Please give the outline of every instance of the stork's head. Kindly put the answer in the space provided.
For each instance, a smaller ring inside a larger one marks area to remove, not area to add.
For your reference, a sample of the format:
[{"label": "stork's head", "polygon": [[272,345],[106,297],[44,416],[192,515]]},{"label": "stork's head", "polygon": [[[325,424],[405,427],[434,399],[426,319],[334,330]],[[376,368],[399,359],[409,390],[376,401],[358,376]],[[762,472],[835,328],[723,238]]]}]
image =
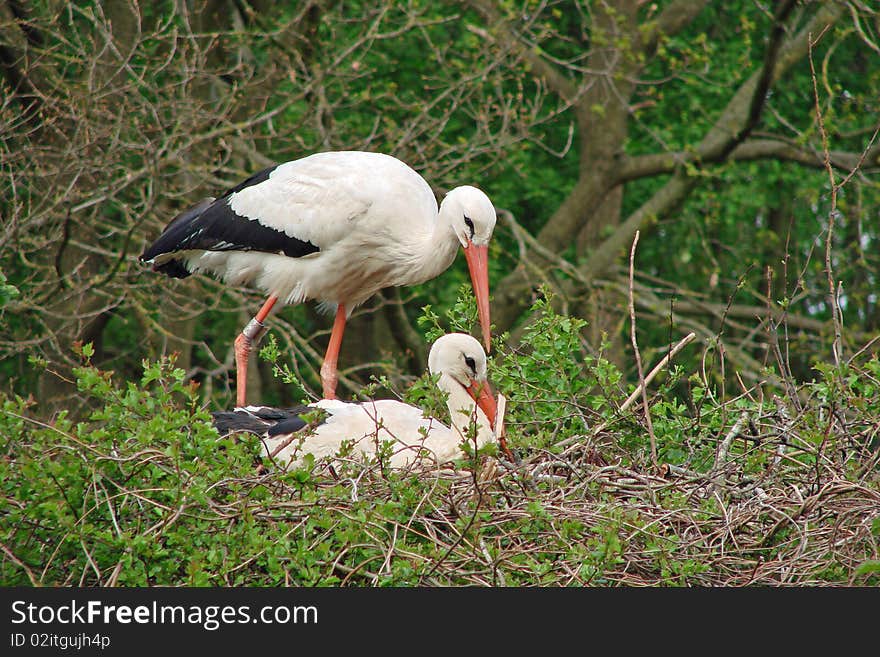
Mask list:
[{"label": "stork's head", "polygon": [[431,348],[428,360],[429,373],[448,376],[463,387],[485,414],[489,422],[490,427],[494,427],[496,416],[496,402],[487,378],[487,356],[478,340],[469,335],[461,333],[449,333],[437,339]]},{"label": "stork's head", "polygon": [[460,186],[450,191],[443,200],[440,206],[440,215],[448,218],[453,231],[461,244],[465,254],[476,299],[483,338],[487,352],[490,348],[490,324],[488,272],[488,247],[496,222],[496,214],[494,206],[486,194],[473,186]]},{"label": "stork's head", "polygon": [[448,213],[453,229],[463,248],[467,249],[470,244],[477,246],[487,246],[491,238],[496,222],[496,212],[492,203],[486,194],[474,186],[460,186],[452,190],[446,195],[441,204],[441,213]]}]

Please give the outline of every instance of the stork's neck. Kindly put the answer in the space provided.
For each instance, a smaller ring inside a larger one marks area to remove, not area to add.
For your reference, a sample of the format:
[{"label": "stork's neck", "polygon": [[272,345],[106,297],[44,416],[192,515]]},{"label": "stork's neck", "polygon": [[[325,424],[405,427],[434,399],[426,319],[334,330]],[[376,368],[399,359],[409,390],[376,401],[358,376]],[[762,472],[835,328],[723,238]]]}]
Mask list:
[{"label": "stork's neck", "polygon": [[467,438],[469,444],[474,445],[471,432],[472,421],[476,422],[477,433],[476,438],[476,445],[478,449],[495,440],[495,435],[485,414],[477,405],[462,385],[447,374],[442,373],[438,382],[438,387],[448,394],[447,405],[450,415],[451,423],[458,434],[463,438]]},{"label": "stork's neck", "polygon": [[414,231],[406,241],[407,256],[410,271],[415,270],[417,275],[411,277],[406,283],[411,284],[421,283],[433,279],[448,269],[454,260],[460,245],[459,241],[452,229],[450,220],[441,210],[430,231]]}]

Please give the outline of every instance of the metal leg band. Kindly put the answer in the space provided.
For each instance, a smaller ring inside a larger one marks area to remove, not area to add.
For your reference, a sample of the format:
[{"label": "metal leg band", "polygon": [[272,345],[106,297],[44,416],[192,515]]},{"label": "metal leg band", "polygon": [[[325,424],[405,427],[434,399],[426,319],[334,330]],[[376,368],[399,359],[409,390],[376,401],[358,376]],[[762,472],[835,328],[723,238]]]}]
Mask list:
[{"label": "metal leg band", "polygon": [[268,330],[266,326],[255,318],[252,318],[242,331],[242,335],[251,340],[255,344],[259,342]]}]

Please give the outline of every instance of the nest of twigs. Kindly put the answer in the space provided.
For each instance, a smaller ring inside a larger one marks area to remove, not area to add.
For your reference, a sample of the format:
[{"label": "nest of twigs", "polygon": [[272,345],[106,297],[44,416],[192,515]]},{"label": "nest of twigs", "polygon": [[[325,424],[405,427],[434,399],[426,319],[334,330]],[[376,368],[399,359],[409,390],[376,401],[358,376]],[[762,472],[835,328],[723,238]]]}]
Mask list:
[{"label": "nest of twigs", "polygon": [[[342,520],[354,514],[353,506],[380,505],[394,496],[401,481],[420,484],[421,495],[402,516],[373,518],[364,523],[363,536],[373,542],[373,557],[352,562],[342,550],[326,565],[342,585],[378,585],[391,580],[395,562],[404,559],[417,575],[416,585],[658,586],[662,585],[733,586],[760,585],[791,586],[876,584],[880,520],[877,427],[856,427],[832,420],[825,443],[813,446],[798,435],[797,423],[781,414],[758,418],[743,413],[717,444],[715,463],[706,473],[667,464],[627,465],[613,429],[567,440],[560,449],[514,449],[515,462],[501,456],[476,458],[464,469],[424,468],[394,478],[377,463],[343,471],[325,466],[321,474],[328,488],[346,486],[349,498],[328,496],[321,508]],[[270,470],[261,480],[274,488],[276,498],[290,500],[297,496]],[[288,500],[285,511],[303,519],[311,510]],[[412,550],[414,543],[434,548]]]}]

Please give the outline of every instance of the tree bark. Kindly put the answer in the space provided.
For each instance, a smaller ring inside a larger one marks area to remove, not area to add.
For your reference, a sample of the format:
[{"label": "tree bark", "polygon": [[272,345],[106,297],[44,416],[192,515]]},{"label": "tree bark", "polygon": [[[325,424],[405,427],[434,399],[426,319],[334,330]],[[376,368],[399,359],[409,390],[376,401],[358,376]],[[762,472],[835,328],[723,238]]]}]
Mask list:
[{"label": "tree bark", "polygon": [[[659,218],[669,216],[680,206],[700,180],[688,171],[687,166],[699,166],[703,161],[726,160],[740,147],[745,152],[752,147],[746,141],[759,118],[767,88],[807,54],[809,36],[817,35],[842,15],[845,7],[836,3],[827,3],[820,7],[813,18],[794,37],[783,39],[784,31],[774,24],[774,35],[780,44],[769,43],[768,50],[774,56],[765,58],[762,68],[754,73],[735,93],[712,127],[683,159],[672,153],[651,156],[651,163],[673,173],[669,181],[596,246],[589,257],[578,268],[582,280],[589,281],[606,272],[616,263],[629,245],[636,231],[649,229]],[[581,139],[582,147],[590,152],[587,158],[581,152],[581,176],[568,196],[537,235],[537,242],[551,253],[560,254],[590,222],[589,214],[609,191],[622,182],[635,179],[627,157],[623,153],[624,128],[629,116],[628,108],[623,102],[612,106],[616,111],[616,117],[596,143],[590,142],[589,121],[579,121],[579,130],[588,137]],[[512,327],[527,308],[531,283],[523,268],[518,268],[495,285],[495,303],[492,309],[493,319],[500,331]],[[667,22],[658,20],[656,25],[672,24],[680,29],[696,16],[697,6],[691,12]],[[638,68],[622,66],[622,77],[638,75]],[[651,49],[656,40],[649,35],[644,47]],[[684,10],[683,3],[675,3],[676,13]],[[617,93],[624,93],[625,89],[618,86]],[[635,161],[649,162],[644,156]],[[538,261],[541,254],[531,254]],[[788,14],[780,9],[783,18]],[[606,234],[600,230],[593,233]]]}]

